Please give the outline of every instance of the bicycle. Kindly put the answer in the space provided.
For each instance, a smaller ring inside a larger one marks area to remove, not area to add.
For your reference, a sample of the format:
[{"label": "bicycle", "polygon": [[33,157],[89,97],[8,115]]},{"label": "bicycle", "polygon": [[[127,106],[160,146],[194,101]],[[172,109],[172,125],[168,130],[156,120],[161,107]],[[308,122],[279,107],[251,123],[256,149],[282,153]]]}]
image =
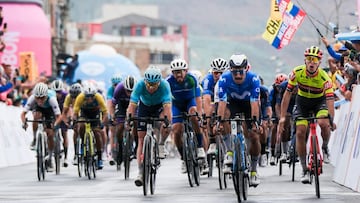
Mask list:
[{"label": "bicycle", "polygon": [[[152,196],[155,191],[155,187],[156,177],[157,171],[160,166],[159,147],[158,141],[154,132],[155,123],[159,121],[164,122],[166,127],[170,124],[167,117],[163,118],[149,117],[133,117],[129,114],[128,122],[136,121],[139,122],[146,122],[147,129],[146,134],[144,138],[144,142],[142,151],[143,157],[143,193],[145,197],[148,193],[150,183],[150,192]],[[131,124],[128,125],[132,126]]]},{"label": "bicycle", "polygon": [[[227,187],[227,181],[225,181],[229,178],[229,174],[224,173],[223,168],[224,161],[224,157],[226,153],[226,150],[224,141],[221,135],[217,134],[216,136],[215,134],[216,145],[216,149],[215,154],[207,156],[208,160],[209,171],[209,175],[207,176],[211,177],[212,176],[213,164],[213,160],[215,159],[217,170],[218,168],[218,176],[219,186],[220,190],[228,188]],[[210,118],[210,126],[211,130],[215,125],[215,122],[218,118],[214,112],[211,116],[204,116],[204,120],[206,121],[206,119]],[[204,125],[208,124],[205,121]]]},{"label": "bicycle", "polygon": [[249,180],[249,172],[250,164],[248,151],[243,132],[242,122],[252,120],[254,119],[247,119],[241,114],[234,117],[235,118],[225,119],[220,120],[220,122],[230,122],[231,128],[231,134],[233,138],[234,149],[233,153],[232,176],[233,183],[235,192],[236,193],[238,202],[241,202],[242,199],[247,201],[248,193],[248,189],[250,185]]},{"label": "bicycle", "polygon": [[319,199],[320,197],[320,186],[319,177],[322,172],[323,172],[322,168],[323,162],[323,156],[321,152],[321,147],[319,143],[319,136],[316,131],[317,122],[315,122],[319,119],[329,119],[331,128],[332,130],[333,126],[331,116],[329,116],[322,118],[317,118],[313,115],[312,115],[308,117],[300,117],[295,120],[305,120],[309,121],[309,133],[307,145],[308,150],[307,161],[307,167],[310,173],[310,183],[311,185],[314,178],[315,180],[315,189],[316,195]]},{"label": "bicycle", "polygon": [[[200,168],[199,159],[197,155],[197,147],[198,145],[196,136],[191,126],[190,117],[194,116],[198,117],[198,114],[188,114],[187,112],[183,112],[182,115],[178,116],[177,117],[180,117],[184,119],[183,123],[184,125],[183,140],[183,161],[185,162],[188,180],[190,187],[194,187],[195,183],[198,187],[200,184]],[[176,118],[176,117],[175,115],[174,118]]]},{"label": "bicycle", "polygon": [[54,122],[51,120],[47,120],[43,119],[39,120],[28,120],[26,117],[25,121],[25,125],[27,125],[27,122],[33,122],[38,123],[38,127],[36,133],[36,144],[35,148],[36,148],[37,168],[37,176],[39,181],[44,180],[45,180],[45,173],[47,170],[48,164],[47,166],[48,162],[46,159],[47,154],[48,156],[48,151],[47,134],[44,127],[44,124]]},{"label": "bicycle", "polygon": [[96,177],[97,160],[96,157],[96,148],[95,146],[96,142],[94,133],[91,127],[91,122],[99,122],[99,119],[80,119],[82,120],[77,120],[73,122],[76,123],[85,123],[84,143],[80,136],[79,135],[76,141],[76,153],[75,151],[78,161],[78,174],[80,178],[82,175],[82,169],[84,169],[84,172],[85,176],[88,176],[88,180],[97,178]]},{"label": "bicycle", "polygon": [[[131,130],[125,130],[127,129],[124,125],[124,130],[123,134],[122,139],[118,139],[117,135],[113,138],[116,139],[117,144],[116,149],[116,153],[115,157],[117,172],[121,169],[120,165],[122,161],[124,165],[124,176],[125,180],[129,179],[130,167],[130,163],[131,161],[134,157],[134,151],[133,144],[134,140],[131,134]],[[117,116],[116,118],[124,119],[126,117],[124,116]],[[125,126],[127,122],[122,121],[123,122]],[[113,123],[112,125],[117,125]]]},{"label": "bicycle", "polygon": [[55,143],[54,149],[55,167],[56,175],[60,174],[60,167],[61,153],[63,153],[62,144],[62,134],[61,129],[57,129],[55,133],[54,140],[54,145]]}]

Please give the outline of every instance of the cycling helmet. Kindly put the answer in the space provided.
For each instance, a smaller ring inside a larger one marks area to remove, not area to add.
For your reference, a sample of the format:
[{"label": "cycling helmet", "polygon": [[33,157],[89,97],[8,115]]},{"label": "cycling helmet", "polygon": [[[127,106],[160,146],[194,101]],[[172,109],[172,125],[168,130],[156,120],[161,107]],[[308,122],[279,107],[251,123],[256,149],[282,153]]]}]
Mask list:
[{"label": "cycling helmet", "polygon": [[146,81],[151,83],[155,83],[160,81],[162,76],[161,73],[160,69],[154,66],[150,66],[149,69],[148,67],[144,74],[144,77]]},{"label": "cycling helmet", "polygon": [[322,58],[323,54],[323,53],[320,49],[320,48],[315,46],[311,46],[311,47],[306,49],[304,53],[305,58],[307,56],[314,56],[319,58],[320,59]]},{"label": "cycling helmet", "polygon": [[248,66],[248,62],[247,57],[243,54],[235,54],[231,56],[229,62],[229,66],[232,68],[246,68],[247,70]]},{"label": "cycling helmet", "polygon": [[62,80],[57,79],[59,80],[54,80],[51,84],[50,88],[55,91],[63,91],[64,89],[64,85],[62,81]]},{"label": "cycling helmet", "polygon": [[111,80],[112,84],[117,84],[121,82],[122,80],[122,76],[120,74],[116,74],[112,76]]},{"label": "cycling helmet", "polygon": [[72,98],[76,98],[78,94],[80,94],[82,90],[82,86],[78,83],[74,83],[76,84],[71,85],[70,90],[70,95]]},{"label": "cycling helmet", "polygon": [[171,70],[173,71],[180,70],[184,70],[188,69],[188,66],[185,60],[183,59],[174,59],[170,64]]},{"label": "cycling helmet", "polygon": [[278,85],[287,80],[288,80],[288,76],[287,75],[283,73],[278,73],[280,74],[277,74],[274,82],[277,86]]},{"label": "cycling helmet", "polygon": [[133,89],[137,81],[136,80],[133,76],[127,76],[124,82],[124,87],[126,90],[133,91]]},{"label": "cycling helmet", "polygon": [[34,88],[33,91],[34,96],[37,97],[44,97],[48,95],[48,85],[44,83],[40,82],[41,83],[37,83]]},{"label": "cycling helmet", "polygon": [[84,92],[85,96],[89,97],[94,96],[97,92],[97,88],[92,84],[90,84],[85,87],[84,88]]},{"label": "cycling helmet", "polygon": [[212,73],[213,72],[224,72],[228,67],[228,63],[225,59],[221,58],[217,58],[215,59],[211,62]]}]

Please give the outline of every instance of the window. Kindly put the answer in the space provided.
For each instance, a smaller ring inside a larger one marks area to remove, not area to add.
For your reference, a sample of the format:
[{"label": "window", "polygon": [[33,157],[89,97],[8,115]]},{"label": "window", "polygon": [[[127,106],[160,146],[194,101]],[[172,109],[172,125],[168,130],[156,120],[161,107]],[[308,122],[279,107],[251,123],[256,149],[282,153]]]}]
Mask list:
[{"label": "window", "polygon": [[131,36],[131,27],[121,27],[121,35],[124,36]]},{"label": "window", "polygon": [[150,35],[153,36],[162,36],[166,31],[167,30],[163,27],[151,27],[150,30]]},{"label": "window", "polygon": [[135,36],[142,36],[142,27],[141,26],[137,26],[135,30]]},{"label": "window", "polygon": [[150,56],[150,63],[155,64],[170,64],[170,62],[174,59],[175,55],[176,54],[168,53],[164,53],[161,52],[157,53],[151,53]]}]

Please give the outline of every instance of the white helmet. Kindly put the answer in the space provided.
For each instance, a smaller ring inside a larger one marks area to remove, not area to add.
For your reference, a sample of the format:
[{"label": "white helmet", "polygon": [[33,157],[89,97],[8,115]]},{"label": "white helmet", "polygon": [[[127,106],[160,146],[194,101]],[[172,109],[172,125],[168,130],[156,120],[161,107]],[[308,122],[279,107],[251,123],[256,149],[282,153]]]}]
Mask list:
[{"label": "white helmet", "polygon": [[124,82],[124,87],[126,90],[133,91],[133,89],[137,81],[133,76],[127,76]]},{"label": "white helmet", "polygon": [[228,67],[228,63],[225,59],[221,58],[218,58],[214,59],[211,63],[212,72],[224,72],[229,66]]},{"label": "white helmet", "polygon": [[62,81],[60,80],[54,80],[51,84],[50,88],[55,91],[60,91],[64,90],[64,86]]},{"label": "white helmet", "polygon": [[97,88],[93,85],[95,84],[88,84],[85,88],[84,86],[84,91],[83,91],[86,97],[87,96],[94,96],[97,92]]},{"label": "white helmet", "polygon": [[188,66],[185,60],[183,59],[174,59],[170,64],[171,70],[173,71],[180,70],[184,70],[188,69]]},{"label": "white helmet", "polygon": [[248,62],[247,57],[243,54],[235,54],[231,56],[229,62],[229,66],[233,68],[243,68],[248,69]]},{"label": "white helmet", "polygon": [[38,83],[37,83],[34,88],[33,91],[33,95],[36,97],[44,97],[48,95],[48,85],[42,82]]}]

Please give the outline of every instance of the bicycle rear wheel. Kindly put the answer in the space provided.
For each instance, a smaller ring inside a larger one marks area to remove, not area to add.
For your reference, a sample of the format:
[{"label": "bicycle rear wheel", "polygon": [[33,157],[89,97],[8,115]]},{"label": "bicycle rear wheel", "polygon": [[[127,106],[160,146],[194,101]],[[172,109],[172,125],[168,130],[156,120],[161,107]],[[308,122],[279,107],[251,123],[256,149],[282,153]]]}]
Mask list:
[{"label": "bicycle rear wheel", "polygon": [[317,143],[316,136],[312,135],[312,139],[313,157],[314,160],[313,165],[313,170],[315,181],[315,187],[316,195],[319,199],[320,197],[320,190],[319,173],[319,164],[317,148]]},{"label": "bicycle rear wheel", "polygon": [[130,166],[130,158],[132,146],[132,138],[131,140],[130,132],[126,131],[124,136],[124,140],[121,142],[119,142],[119,144],[123,144],[123,152],[122,154],[123,158],[122,158],[124,165],[124,172],[125,180],[129,178]]},{"label": "bicycle rear wheel", "polygon": [[150,150],[151,143],[150,143],[151,141],[149,136],[145,136],[144,142],[143,155],[143,192],[144,196],[146,196],[148,192],[150,175],[151,171],[151,148]]},{"label": "bicycle rear wheel", "polygon": [[215,158],[216,157],[212,154],[207,154],[207,159],[209,171],[208,173],[208,177],[212,177],[213,167],[213,162]]},{"label": "bicycle rear wheel", "polygon": [[243,157],[241,153],[241,157],[243,161],[244,160],[242,163],[246,164],[243,166],[242,165],[241,175],[242,191],[242,196],[244,200],[247,200],[248,195],[249,181],[249,176],[248,172],[250,165],[249,156],[247,152],[247,148],[245,144],[244,145],[244,149],[240,150],[244,153],[244,155]]}]

